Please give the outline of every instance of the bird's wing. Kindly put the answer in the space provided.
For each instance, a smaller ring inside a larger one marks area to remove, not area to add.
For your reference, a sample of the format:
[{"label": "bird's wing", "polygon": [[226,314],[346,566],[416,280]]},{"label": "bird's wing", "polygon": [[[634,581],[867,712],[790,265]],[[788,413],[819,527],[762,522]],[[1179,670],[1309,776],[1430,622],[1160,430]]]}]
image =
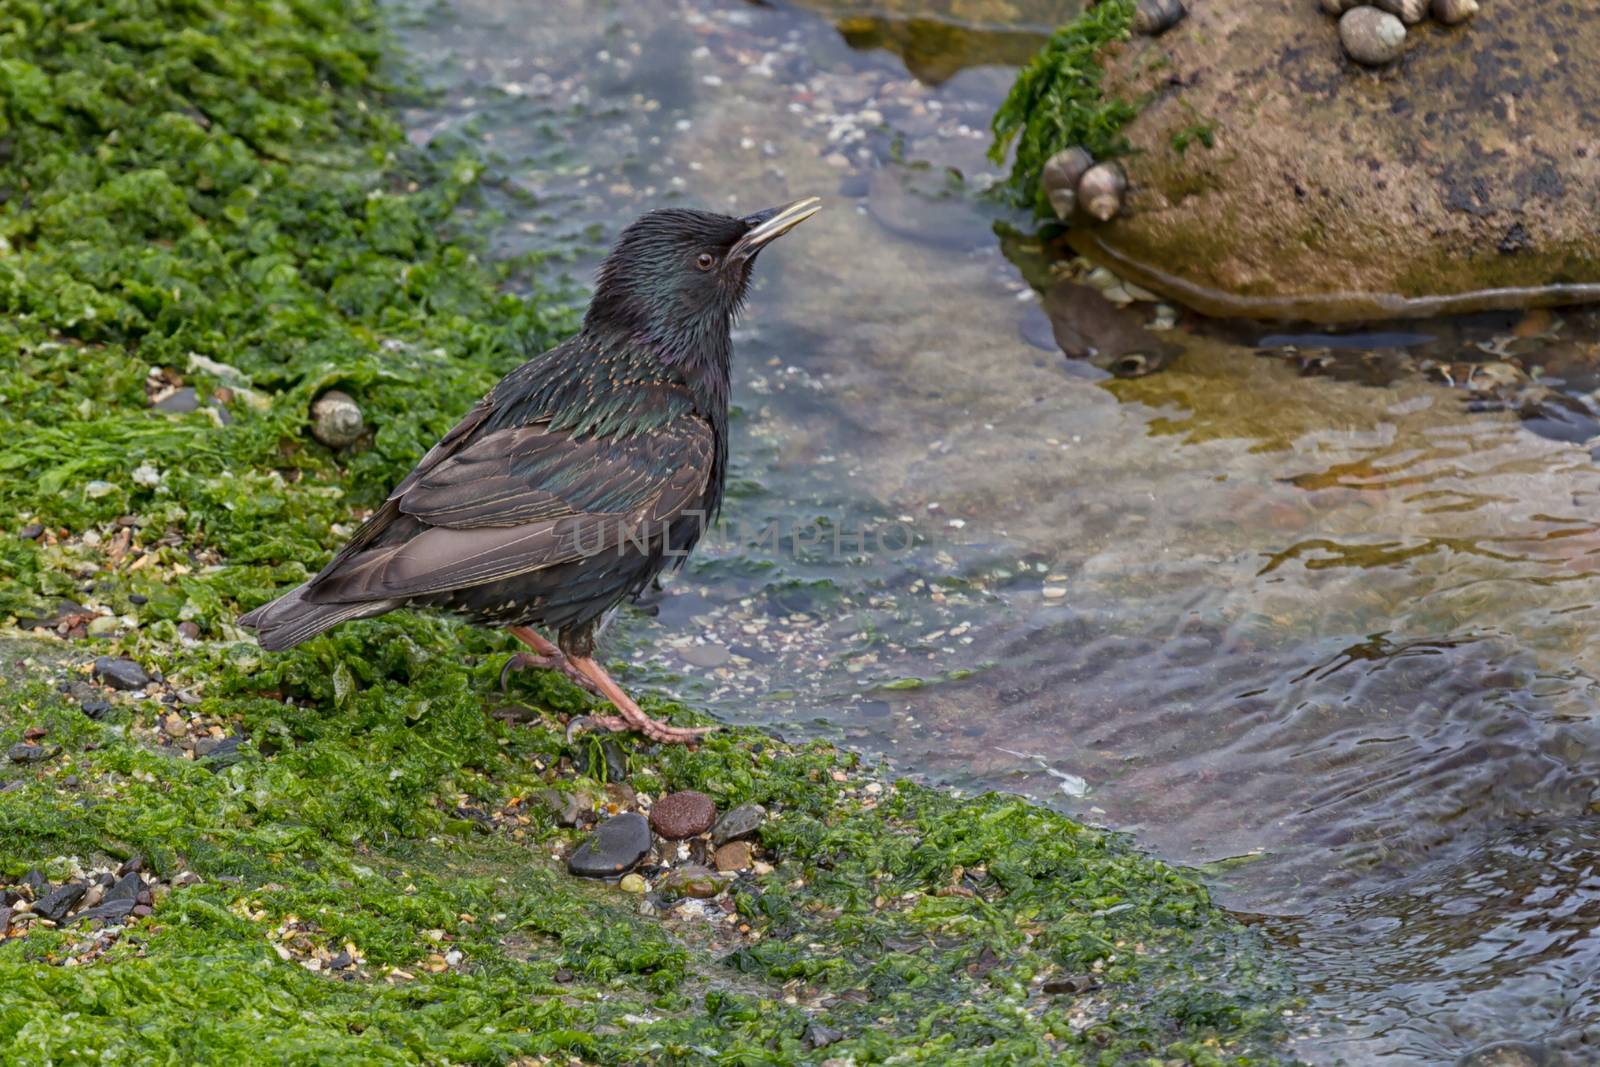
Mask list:
[{"label": "bird's wing", "polygon": [[623,551],[628,541],[685,515],[704,497],[716,447],[711,427],[699,417],[681,416],[650,432],[621,437],[571,435],[544,422],[498,430],[469,439],[430,465],[427,460],[394,491],[383,510],[391,515],[380,532],[346,550],[312,582],[307,597],[321,604],[403,598],[485,583],[606,552]]}]

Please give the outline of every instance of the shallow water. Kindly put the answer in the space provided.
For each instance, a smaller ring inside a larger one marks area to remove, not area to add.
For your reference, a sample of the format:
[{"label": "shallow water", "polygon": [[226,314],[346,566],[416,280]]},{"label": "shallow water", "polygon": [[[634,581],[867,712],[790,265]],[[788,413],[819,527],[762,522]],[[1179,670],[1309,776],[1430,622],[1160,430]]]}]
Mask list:
[{"label": "shallow water", "polygon": [[[575,261],[539,267],[543,278],[586,277],[598,248],[643,208],[678,202],[742,212],[815,193],[828,207],[764,256],[739,345],[730,525],[649,606],[611,631],[640,685],[659,684],[732,720],[832,735],[959,788],[1004,787],[1131,833],[1158,854],[1205,869],[1218,894],[1282,942],[1312,1003],[1298,1050],[1316,1063],[1435,1063],[1499,1039],[1541,1042],[1556,1063],[1600,1061],[1600,719],[1595,712],[1600,602],[1600,470],[1588,452],[1600,323],[1593,314],[1506,316],[1384,327],[1322,345],[1314,329],[1207,323],[1140,305],[1114,314],[1177,321],[1159,336],[1177,355],[1162,372],[1124,381],[1055,350],[1038,291],[1064,270],[1027,238],[997,239],[995,227],[1026,225],[974,193],[988,180],[986,120],[1009,84],[1030,5],[922,4],[933,26],[910,34],[916,4],[848,7],[838,27],[811,10],[713,0],[473,2],[428,10],[404,34],[441,96],[409,116],[416,140],[471,136],[500,156],[499,254],[584,244]],[[1502,389],[1462,364],[1511,354],[1549,390]]]}]

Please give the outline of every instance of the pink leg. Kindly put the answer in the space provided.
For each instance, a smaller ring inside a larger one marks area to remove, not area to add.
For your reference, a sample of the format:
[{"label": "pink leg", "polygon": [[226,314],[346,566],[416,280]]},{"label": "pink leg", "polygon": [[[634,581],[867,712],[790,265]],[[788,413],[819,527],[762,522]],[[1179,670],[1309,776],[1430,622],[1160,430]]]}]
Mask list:
[{"label": "pink leg", "polygon": [[531,668],[557,670],[591,694],[602,695],[591,679],[575,668],[569,659],[557,646],[528,626],[510,627],[512,634],[532,649],[532,653],[520,653],[511,657],[503,668],[500,677],[502,692],[506,689],[510,673],[514,670]]}]

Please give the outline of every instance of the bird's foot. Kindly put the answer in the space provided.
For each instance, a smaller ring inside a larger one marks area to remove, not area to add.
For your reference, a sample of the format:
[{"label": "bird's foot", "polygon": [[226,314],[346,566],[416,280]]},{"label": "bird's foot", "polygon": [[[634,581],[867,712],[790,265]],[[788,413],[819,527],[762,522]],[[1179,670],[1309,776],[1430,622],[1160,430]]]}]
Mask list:
[{"label": "bird's foot", "polygon": [[587,657],[573,657],[570,661],[574,667],[592,680],[601,695],[611,702],[619,713],[615,716],[587,716],[589,724],[615,732],[636,731],[656,742],[668,744],[691,743],[714,731],[717,727],[675,727],[650,717],[634,702],[596,661]]},{"label": "bird's foot", "polygon": [[602,695],[592,680],[577,669],[565,655],[557,651],[551,654],[518,653],[508,659],[500,674],[500,686],[502,693],[507,693],[510,676],[513,671],[525,669],[542,669],[559,671],[586,691],[594,695]]}]

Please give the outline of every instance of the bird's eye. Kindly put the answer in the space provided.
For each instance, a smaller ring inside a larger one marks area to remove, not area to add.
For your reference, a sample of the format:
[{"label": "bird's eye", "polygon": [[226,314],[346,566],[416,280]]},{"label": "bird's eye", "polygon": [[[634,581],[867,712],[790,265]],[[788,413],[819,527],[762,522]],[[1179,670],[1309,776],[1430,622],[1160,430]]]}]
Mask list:
[{"label": "bird's eye", "polygon": [[715,265],[716,259],[710,252],[701,252],[696,260],[696,266],[703,271],[709,271]]}]

